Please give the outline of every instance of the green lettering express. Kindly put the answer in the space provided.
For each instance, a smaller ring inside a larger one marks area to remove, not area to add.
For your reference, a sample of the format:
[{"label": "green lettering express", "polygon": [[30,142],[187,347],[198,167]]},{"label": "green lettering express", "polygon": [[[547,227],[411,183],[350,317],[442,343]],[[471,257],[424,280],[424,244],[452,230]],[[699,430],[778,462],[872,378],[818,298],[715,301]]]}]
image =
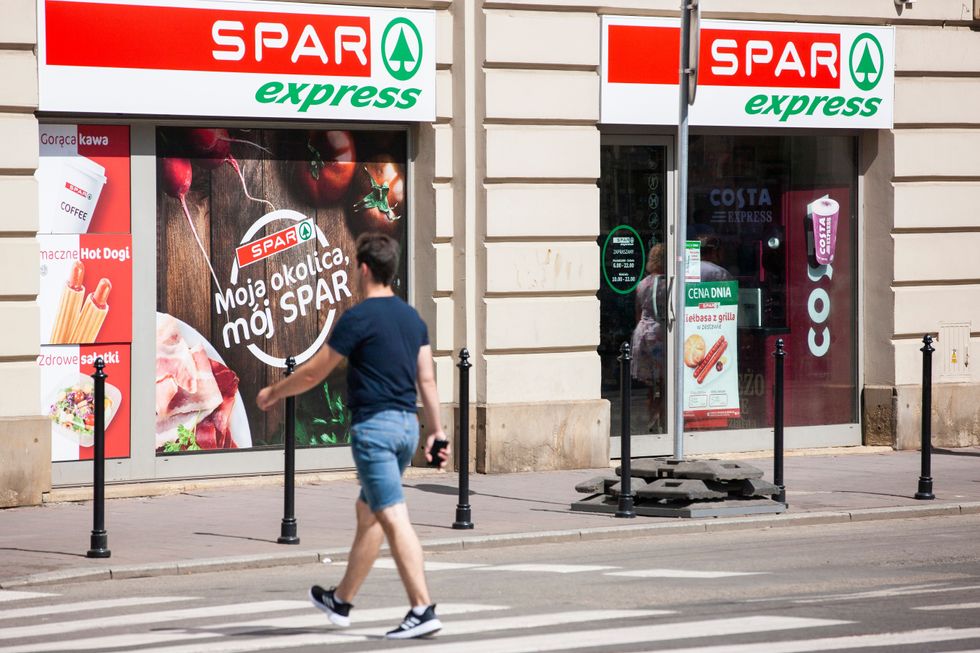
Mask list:
[{"label": "green lettering express", "polygon": [[422,90],[417,88],[400,89],[396,87],[379,88],[368,85],[363,86],[346,84],[340,85],[270,81],[260,86],[255,93],[255,100],[264,104],[287,104],[297,107],[297,112],[306,113],[313,107],[326,104],[335,107],[343,104],[358,108],[368,107],[408,109],[416,105]]},{"label": "green lettering express", "polygon": [[801,115],[811,116],[818,112],[826,116],[839,116],[849,117],[859,115],[863,117],[869,117],[876,114],[882,99],[877,97],[867,98],[858,97],[791,95],[768,95],[761,94],[750,97],[743,108],[748,115],[777,115],[780,122],[785,122],[794,116]]}]

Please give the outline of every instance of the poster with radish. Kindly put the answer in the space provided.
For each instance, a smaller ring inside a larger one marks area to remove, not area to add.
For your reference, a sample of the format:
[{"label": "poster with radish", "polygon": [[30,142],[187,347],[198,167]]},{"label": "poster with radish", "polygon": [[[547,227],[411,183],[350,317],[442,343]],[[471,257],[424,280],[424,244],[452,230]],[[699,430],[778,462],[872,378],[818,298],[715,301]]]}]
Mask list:
[{"label": "poster with radish", "polygon": [[45,345],[107,343],[130,343],[132,339],[132,237],[128,234],[42,235],[38,236],[41,263],[38,302],[40,314],[40,342]]},{"label": "poster with radish", "polygon": [[[281,446],[283,438],[283,406],[264,414],[253,403],[259,388],[283,376],[287,356],[303,363],[323,345],[341,313],[361,299],[354,276],[355,240],[364,231],[381,231],[395,237],[405,249],[408,211],[405,132],[396,130],[285,130],[170,127],[157,130],[157,219],[156,450],[158,455]],[[346,404],[345,369],[339,369],[317,388],[297,398],[297,445],[328,446],[349,444],[350,414]],[[396,293],[406,298],[406,263],[403,257],[394,285]]]},{"label": "poster with radish", "polygon": [[129,233],[131,221],[129,126],[106,125],[41,124],[39,128],[39,162],[36,174],[39,192],[39,233],[70,234],[101,233]]},{"label": "poster with radish", "polygon": [[126,344],[108,345],[68,345],[44,347],[37,360],[40,374],[40,414],[50,419],[53,462],[91,460],[93,455],[95,411],[93,374],[95,361],[101,357],[105,365],[103,372],[107,375],[105,386],[105,450],[107,458],[125,458],[130,456],[130,346]]},{"label": "poster with radish", "polygon": [[738,388],[737,337],[738,281],[692,283],[686,286],[684,345],[683,355],[684,371],[684,418],[692,420],[740,417],[740,409]]}]

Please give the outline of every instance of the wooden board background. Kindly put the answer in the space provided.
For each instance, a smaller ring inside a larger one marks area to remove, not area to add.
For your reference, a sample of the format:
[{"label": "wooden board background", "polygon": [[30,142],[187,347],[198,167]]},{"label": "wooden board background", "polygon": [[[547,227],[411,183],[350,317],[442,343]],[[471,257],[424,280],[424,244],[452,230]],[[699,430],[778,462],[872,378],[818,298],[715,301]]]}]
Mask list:
[{"label": "wooden board background", "polygon": [[[282,445],[282,405],[264,413],[255,405],[255,396],[260,388],[281,378],[284,370],[266,365],[246,349],[245,342],[225,348],[222,331],[227,319],[249,318],[253,310],[247,306],[229,310],[227,315],[218,313],[215,298],[216,289],[205,260],[178,199],[166,195],[158,181],[157,206],[157,309],[179,318],[211,341],[226,363],[239,377],[239,390],[249,421],[253,446]],[[291,209],[313,218],[329,242],[328,251],[338,246],[350,262],[318,274],[329,282],[335,269],[345,269],[352,297],[337,301],[334,325],[344,310],[360,300],[355,273],[355,236],[350,232],[345,213],[355,201],[351,193],[329,207],[313,208],[291,180],[302,173],[305,132],[282,130],[252,130],[231,136],[256,142],[274,152],[273,156],[245,143],[232,143],[232,155],[237,159],[251,196],[268,200],[278,209]],[[211,171],[192,158],[193,180],[186,199],[193,226],[208,253],[223,291],[234,288],[229,281],[236,250],[249,226],[272,210],[268,205],[247,199],[234,168],[226,162]],[[276,330],[271,340],[264,337],[251,339],[271,356],[297,355],[311,345],[325,323],[331,305],[325,304],[319,313],[311,303],[306,314],[287,326],[283,321],[285,313],[279,308],[280,295],[309,281],[272,291],[270,277],[284,265],[296,265],[315,251],[322,255],[323,250],[314,239],[239,270],[238,287],[247,287],[246,279],[265,280]],[[158,159],[168,155],[186,156],[193,153],[174,145],[172,139],[158,139]],[[339,369],[327,381],[331,392],[345,390],[345,369]],[[250,241],[294,224],[281,219],[262,228]],[[389,153],[395,161],[404,163],[404,141],[402,136],[393,140],[399,151]],[[406,226],[403,218],[395,236],[404,247]],[[363,140],[374,138],[371,132],[354,133]],[[399,274],[404,280],[406,263],[403,257]],[[321,387],[309,391],[323,395]],[[402,209],[407,214],[407,200]]]}]

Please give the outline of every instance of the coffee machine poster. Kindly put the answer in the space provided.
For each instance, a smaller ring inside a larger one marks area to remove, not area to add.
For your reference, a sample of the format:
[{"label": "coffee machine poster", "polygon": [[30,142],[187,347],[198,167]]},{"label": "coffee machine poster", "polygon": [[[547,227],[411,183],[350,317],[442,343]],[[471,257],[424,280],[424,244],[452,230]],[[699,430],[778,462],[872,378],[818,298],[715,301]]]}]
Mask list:
[{"label": "coffee machine poster", "polygon": [[36,176],[39,190],[39,233],[62,234],[129,233],[131,221],[130,180],[130,135],[128,126],[106,125],[41,124],[39,128],[40,156]]},{"label": "coffee machine poster", "polygon": [[[405,253],[409,202],[407,191],[407,138],[403,130],[310,130],[168,127],[157,130],[157,228],[156,451],[158,455],[282,446],[284,406],[263,413],[254,401],[259,389],[283,377],[287,356],[302,364],[323,346],[342,313],[362,299],[357,283],[355,241],[362,232],[382,232],[395,238]],[[296,442],[301,448],[350,444],[350,414],[346,389],[346,371],[343,366],[296,400]],[[392,286],[399,296],[406,298],[406,264],[404,254]]]}]

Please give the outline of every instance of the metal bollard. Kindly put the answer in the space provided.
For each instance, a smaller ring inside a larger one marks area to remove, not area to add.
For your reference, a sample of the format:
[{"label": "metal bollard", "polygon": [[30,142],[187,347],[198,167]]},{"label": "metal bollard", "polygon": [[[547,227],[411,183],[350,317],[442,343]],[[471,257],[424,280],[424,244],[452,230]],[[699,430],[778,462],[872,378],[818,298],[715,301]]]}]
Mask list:
[{"label": "metal bollard", "polygon": [[784,481],[784,365],[785,354],[783,338],[779,338],[776,342],[774,355],[775,359],[774,404],[774,440],[773,475],[774,483],[779,489],[779,493],[774,497],[777,501],[786,504],[786,497]]},{"label": "metal bollard", "polygon": [[[297,522],[294,514],[295,510],[294,498],[295,490],[295,397],[287,397],[285,401],[285,423],[284,446],[285,467],[284,492],[284,516],[281,523],[281,534],[277,541],[278,543],[296,545],[300,544],[300,539],[297,535]],[[296,362],[292,356],[286,358],[286,367],[285,376],[291,376],[295,370]]]},{"label": "metal bollard", "polygon": [[93,558],[108,558],[112,555],[108,548],[107,535],[104,524],[105,480],[104,474],[105,460],[105,380],[107,376],[104,372],[105,363],[102,357],[98,357],[94,364],[96,371],[92,376],[94,380],[94,446],[93,527],[90,538],[90,549],[86,552],[86,557]]},{"label": "metal bollard", "polygon": [[932,500],[936,498],[933,492],[933,479],[931,475],[931,432],[932,358],[932,354],[935,350],[932,346],[933,338],[927,333],[923,338],[924,346],[919,350],[923,352],[922,381],[922,406],[921,429],[921,472],[918,484],[918,490],[915,495],[915,499],[924,500]]},{"label": "metal bollard", "polygon": [[620,488],[618,508],[615,514],[616,518],[636,518],[631,487],[631,417],[630,413],[631,401],[631,352],[629,342],[624,341],[620,349],[621,353],[618,359],[620,363],[621,387],[621,471]]},{"label": "metal bollard", "polygon": [[459,419],[457,460],[459,469],[459,492],[455,523],[451,524],[453,529],[474,529],[471,514],[471,508],[469,501],[469,371],[472,366],[469,360],[469,354],[467,349],[463,348],[460,352],[458,365],[459,370]]}]

